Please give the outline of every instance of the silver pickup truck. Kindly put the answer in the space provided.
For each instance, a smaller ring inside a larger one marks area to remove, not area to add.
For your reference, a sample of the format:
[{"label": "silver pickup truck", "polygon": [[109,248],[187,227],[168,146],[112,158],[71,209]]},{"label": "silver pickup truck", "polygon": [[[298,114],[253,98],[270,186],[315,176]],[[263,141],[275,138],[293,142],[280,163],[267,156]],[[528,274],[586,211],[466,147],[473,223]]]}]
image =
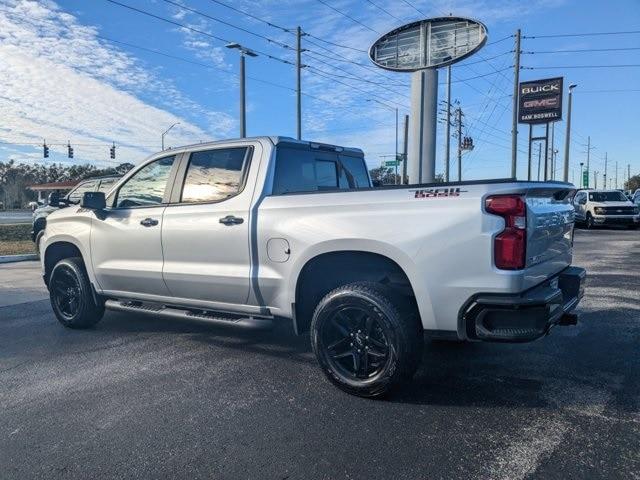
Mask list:
[{"label": "silver pickup truck", "polygon": [[50,292],[53,311],[62,324],[73,329],[93,326],[102,318],[105,309],[250,327],[262,326],[283,319],[291,322],[297,334],[310,331],[311,345],[323,372],[335,385],[350,393],[368,397],[381,395],[411,378],[421,360],[425,332],[431,336],[459,341],[527,342],[546,335],[552,326],[576,324],[577,316],[572,313],[583,294],[585,270],[572,266],[574,186],[558,182],[480,181],[373,188],[362,150],[276,137],[261,137],[193,145],[155,154],[131,171],[108,193],[86,192],[80,205],[50,214],[41,243],[43,276]]}]

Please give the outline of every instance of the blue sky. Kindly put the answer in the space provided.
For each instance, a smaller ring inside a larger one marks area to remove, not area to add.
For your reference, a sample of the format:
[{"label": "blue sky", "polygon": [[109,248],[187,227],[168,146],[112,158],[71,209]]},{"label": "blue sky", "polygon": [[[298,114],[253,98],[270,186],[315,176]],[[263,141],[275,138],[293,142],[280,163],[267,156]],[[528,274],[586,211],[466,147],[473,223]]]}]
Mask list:
[{"label": "blue sky", "polygon": [[[466,115],[466,135],[474,137],[476,149],[463,157],[463,178],[507,177],[510,170],[510,133],[513,50],[512,37],[496,43],[521,28],[524,36],[640,30],[640,4],[637,0],[589,1],[551,0],[447,1],[361,0],[245,1],[220,0],[257,18],[251,18],[211,0],[119,0],[120,2],[208,34],[201,34],[102,0],[0,0],[0,143],[0,159],[43,163],[40,144],[42,137],[52,144],[50,161],[108,164],[108,144],[114,140],[118,146],[118,161],[138,162],[160,147],[160,133],[172,123],[181,122],[166,136],[168,146],[238,136],[238,54],[213,37],[236,41],[262,53],[247,60],[248,134],[295,135],[295,72],[293,66],[267,57],[265,53],[291,63],[295,52],[278,44],[293,45],[296,37],[257,19],[287,28],[299,26],[314,36],[305,38],[303,86],[303,138],[364,148],[370,166],[376,166],[395,151],[394,106],[399,107],[401,119],[408,111],[410,74],[387,72],[371,67],[365,51],[380,34],[411,20],[449,14],[474,17],[487,24],[490,42],[479,54],[453,67],[454,81],[489,74],[452,85],[452,97],[459,100]],[[522,66],[545,68],[520,72],[523,80],[564,75],[566,84],[578,83],[574,98],[573,139],[571,145],[572,173],[585,158],[587,135],[592,138],[592,170],[603,172],[605,151],[610,159],[609,179],[618,160],[620,181],[629,162],[633,173],[640,173],[640,152],[637,115],[640,105],[640,68],[563,68],[568,66],[640,64],[640,50],[523,54]],[[561,50],[640,48],[640,34],[523,39],[522,50],[528,53]],[[519,178],[526,175],[527,126],[520,125]],[[555,138],[561,164],[564,141],[564,121],[556,124]],[[439,128],[437,171],[443,171],[444,138]],[[250,31],[243,31],[178,7],[177,3]],[[69,140],[75,148],[75,159],[67,160],[64,144]],[[339,14],[327,4],[349,16]]]}]

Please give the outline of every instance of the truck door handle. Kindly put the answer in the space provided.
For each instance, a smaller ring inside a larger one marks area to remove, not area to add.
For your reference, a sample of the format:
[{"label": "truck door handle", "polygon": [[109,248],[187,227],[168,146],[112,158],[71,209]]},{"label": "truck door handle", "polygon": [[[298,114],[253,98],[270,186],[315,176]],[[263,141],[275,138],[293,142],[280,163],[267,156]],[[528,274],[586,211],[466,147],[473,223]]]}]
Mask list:
[{"label": "truck door handle", "polygon": [[228,226],[239,224],[241,224],[244,222],[244,218],[236,217],[232,215],[228,215],[228,216],[220,218],[219,222]]},{"label": "truck door handle", "polygon": [[140,221],[140,224],[146,227],[149,227],[158,225],[158,220],[150,218],[146,218],[146,219]]}]

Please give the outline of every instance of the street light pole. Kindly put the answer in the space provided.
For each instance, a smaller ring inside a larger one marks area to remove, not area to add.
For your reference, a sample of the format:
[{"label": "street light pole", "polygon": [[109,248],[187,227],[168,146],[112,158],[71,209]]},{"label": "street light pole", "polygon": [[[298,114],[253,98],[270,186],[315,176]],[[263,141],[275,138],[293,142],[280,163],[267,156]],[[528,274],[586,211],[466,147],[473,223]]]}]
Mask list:
[{"label": "street light pole", "polygon": [[245,88],[245,56],[255,57],[258,55],[251,50],[244,47],[238,43],[230,43],[225,46],[231,49],[237,49],[240,53],[240,138],[246,138],[246,111]]},{"label": "street light pole", "polygon": [[173,124],[168,128],[161,134],[161,148],[163,152],[165,150],[165,146],[164,139],[166,134],[175,126],[180,124],[180,122],[177,122]]},{"label": "street light pole", "polygon": [[564,169],[564,174],[563,181],[568,182],[569,161],[570,139],[571,122],[572,102],[572,93],[573,89],[578,85],[576,84],[569,85],[568,108],[565,141]]}]

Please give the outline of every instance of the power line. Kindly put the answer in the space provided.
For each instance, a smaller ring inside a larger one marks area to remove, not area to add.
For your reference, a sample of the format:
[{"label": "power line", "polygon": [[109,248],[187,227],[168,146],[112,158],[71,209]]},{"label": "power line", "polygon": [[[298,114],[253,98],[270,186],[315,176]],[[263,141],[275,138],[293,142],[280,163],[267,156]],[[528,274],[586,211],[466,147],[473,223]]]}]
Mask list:
[{"label": "power line", "polygon": [[604,48],[596,49],[598,48],[580,49],[554,50],[544,51],[522,51],[521,54],[544,54],[567,53],[597,52],[623,51],[640,50],[640,47],[627,47],[625,48]]},{"label": "power line", "polygon": [[592,68],[635,68],[640,67],[640,64],[619,64],[615,65],[581,65],[559,66],[543,66],[530,67],[522,66],[521,69],[533,70],[550,69],[569,69]]},{"label": "power line", "polygon": [[366,0],[367,2],[386,14],[392,18],[393,18],[399,21],[402,21],[402,19],[394,15],[382,7],[378,5],[371,0]]},{"label": "power line", "polygon": [[[397,106],[401,108],[409,109],[409,105],[403,105],[394,101],[388,99],[388,98],[373,94],[370,92],[361,89],[354,85],[346,83],[342,81],[337,79],[318,72],[315,74],[325,78],[326,78],[334,82],[339,83],[350,88],[357,90],[373,97],[381,100],[380,103],[384,104],[390,108],[394,108]],[[386,103],[388,101],[394,104],[394,106],[390,105]]]},{"label": "power line", "polygon": [[331,9],[339,14],[344,17],[349,19],[353,22],[375,33],[380,34],[382,33],[380,32],[379,32],[349,15],[337,9],[328,3],[323,0],[316,0],[320,3]]},{"label": "power line", "polygon": [[[108,2],[139,13],[185,29],[208,37],[224,43],[230,43],[230,40],[223,38],[178,22],[159,16],[147,11],[119,2],[116,0],[105,0]],[[250,49],[272,60],[285,64],[294,66],[294,63],[259,50],[252,48]]]},{"label": "power line", "polygon": [[512,38],[515,36],[512,34],[499,39],[485,44],[485,47],[489,47],[488,46],[500,43],[510,38]]},{"label": "power line", "polygon": [[553,38],[570,37],[598,36],[615,35],[636,34],[640,34],[640,30],[633,31],[624,31],[602,32],[574,33],[570,34],[560,34],[540,35],[536,35],[524,36],[521,38],[526,39]]},{"label": "power line", "polygon": [[[580,94],[589,93],[612,93],[633,92],[640,92],[640,89],[612,89],[610,90],[580,90],[579,92]],[[575,91],[574,94],[576,93]]]},{"label": "power line", "polygon": [[[98,35],[96,37],[107,41],[128,46],[129,47],[134,48],[173,59],[209,69],[217,70],[230,76],[236,77],[233,73],[216,66],[207,64],[182,57],[169,54],[161,51],[130,43]],[[256,81],[279,88],[295,92],[295,88],[273,82],[257,77],[247,75],[247,78]],[[302,95],[328,104],[333,105],[330,101],[308,93],[302,92]],[[352,110],[354,106],[342,107],[333,106],[336,108],[342,108]],[[358,80],[362,80],[362,79],[354,77]]]},{"label": "power line", "polygon": [[176,2],[172,0],[162,0],[166,3],[173,5],[178,8],[182,9],[203,17],[223,24],[230,27],[262,39],[268,42],[290,50],[295,50],[295,48],[287,44],[255,32],[236,25],[187,6]]},{"label": "power line", "polygon": [[307,33],[305,34],[315,39],[330,45],[335,46],[341,48],[349,49],[355,51],[363,53],[368,53],[367,50],[340,44],[330,41],[326,40],[308,32],[304,32]]},{"label": "power line", "polygon": [[250,13],[237,8],[233,6],[218,0],[209,0],[212,2],[242,14],[255,20],[263,23],[269,26],[280,30],[284,32],[290,33],[294,33],[293,31],[287,28],[278,25],[272,22],[270,22]]},{"label": "power line", "polygon": [[426,17],[427,15],[425,14],[411,3],[407,0],[402,0],[403,2],[404,3],[409,6],[421,15]]},{"label": "power line", "polygon": [[486,62],[490,65],[489,60],[492,60],[508,54],[514,53],[514,51],[513,50],[509,50],[493,56],[484,58],[484,57],[478,60],[471,62],[460,62],[460,66],[465,66]]}]

